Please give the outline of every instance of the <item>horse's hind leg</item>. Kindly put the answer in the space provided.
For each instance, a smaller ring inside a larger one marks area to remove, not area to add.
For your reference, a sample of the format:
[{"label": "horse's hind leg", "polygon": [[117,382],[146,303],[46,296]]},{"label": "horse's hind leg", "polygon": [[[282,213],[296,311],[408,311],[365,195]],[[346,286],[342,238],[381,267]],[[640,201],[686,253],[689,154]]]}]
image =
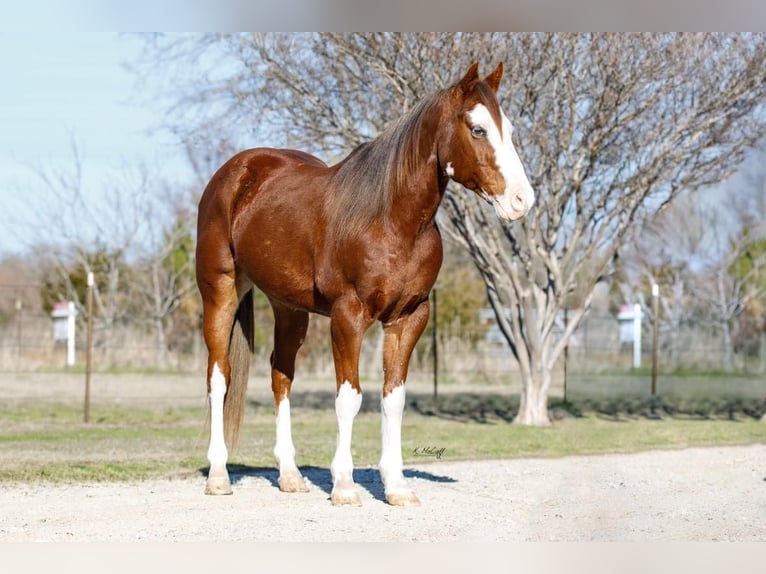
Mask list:
[{"label": "horse's hind leg", "polygon": [[225,396],[227,391],[227,383],[230,379],[230,365],[228,355],[229,340],[238,304],[238,299],[234,279],[222,274],[217,280],[199,284],[203,302],[203,329],[205,342],[209,352],[207,376],[210,411],[210,440],[207,456],[210,466],[205,493],[214,495],[233,494],[227,468],[228,452],[225,442],[223,413]]},{"label": "horse's hind leg", "polygon": [[296,355],[305,338],[308,326],[309,317],[307,312],[292,310],[272,302],[275,320],[274,347],[271,357],[272,370],[271,374],[276,416],[276,441],[274,453],[279,465],[279,488],[285,492],[307,492],[308,488],[295,463],[295,450],[291,433],[290,400],[291,387],[294,377]]}]

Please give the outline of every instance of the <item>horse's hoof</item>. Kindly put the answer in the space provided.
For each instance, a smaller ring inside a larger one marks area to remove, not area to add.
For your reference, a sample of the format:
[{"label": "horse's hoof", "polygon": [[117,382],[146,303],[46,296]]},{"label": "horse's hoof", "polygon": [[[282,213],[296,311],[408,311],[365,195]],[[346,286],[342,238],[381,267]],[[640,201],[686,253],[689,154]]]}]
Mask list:
[{"label": "horse's hoof", "polygon": [[412,491],[406,490],[397,491],[386,493],[386,501],[393,506],[420,506],[420,502],[416,495]]},{"label": "horse's hoof", "polygon": [[309,489],[304,479],[300,473],[294,472],[288,473],[280,474],[278,481],[279,489],[283,492],[293,493],[308,492]]},{"label": "horse's hoof", "polygon": [[231,495],[233,492],[229,478],[227,477],[212,477],[208,479],[206,483],[205,494],[208,495]]},{"label": "horse's hoof", "polygon": [[362,504],[358,491],[354,487],[350,488],[334,488],[331,495],[331,501],[334,506],[361,506]]}]

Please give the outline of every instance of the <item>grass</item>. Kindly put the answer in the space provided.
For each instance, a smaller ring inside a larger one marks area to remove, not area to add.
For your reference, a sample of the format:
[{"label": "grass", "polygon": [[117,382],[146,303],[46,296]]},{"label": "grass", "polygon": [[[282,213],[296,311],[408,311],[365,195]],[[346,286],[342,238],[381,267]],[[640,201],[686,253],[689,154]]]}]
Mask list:
[{"label": "grass", "polygon": [[[83,424],[80,404],[21,402],[0,405],[0,482],[39,481],[60,482],[140,480],[145,478],[194,476],[205,470],[207,442],[206,414],[202,408],[148,408],[144,406],[92,405],[92,424]],[[440,458],[445,461],[527,457],[559,457],[579,454],[624,453],[650,449],[671,449],[700,446],[739,445],[766,442],[766,424],[748,416],[715,419],[667,417],[657,420],[630,414],[614,416],[591,410],[572,417],[559,408],[560,418],[550,427],[540,428],[512,425],[496,399],[487,397],[482,419],[462,415],[446,401],[445,410],[433,414],[413,403],[408,407],[403,424],[403,453],[405,464],[420,464],[435,460],[435,455],[419,456],[424,450],[441,451]],[[323,405],[293,408],[293,434],[299,465],[328,467],[334,453],[336,426],[333,410]],[[230,464],[273,468],[274,417],[272,409],[265,405],[249,404],[240,444],[231,454]],[[356,468],[376,465],[380,451],[380,414],[363,410],[354,424],[353,456]],[[477,405],[466,399],[468,412]]]},{"label": "grass", "polygon": [[[754,399],[762,401],[766,398],[766,380],[762,377],[732,375],[720,376],[707,372],[696,372],[679,374],[659,374],[658,379],[658,394],[691,398],[723,398],[734,397]],[[624,395],[649,397],[650,392],[650,375],[633,372],[629,374],[595,375],[591,374],[575,374],[569,376],[568,393],[572,398]]]}]

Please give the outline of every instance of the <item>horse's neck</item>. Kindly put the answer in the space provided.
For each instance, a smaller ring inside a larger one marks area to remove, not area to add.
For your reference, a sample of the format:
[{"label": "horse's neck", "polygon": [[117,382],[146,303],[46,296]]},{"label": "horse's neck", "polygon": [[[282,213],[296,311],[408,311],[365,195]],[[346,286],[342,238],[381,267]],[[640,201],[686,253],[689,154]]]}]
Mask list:
[{"label": "horse's neck", "polygon": [[397,227],[404,233],[418,233],[432,224],[444,193],[448,179],[444,174],[440,173],[436,151],[435,141],[431,141],[429,153],[422,156],[404,183],[404,188],[397,189],[391,209],[391,217]]}]

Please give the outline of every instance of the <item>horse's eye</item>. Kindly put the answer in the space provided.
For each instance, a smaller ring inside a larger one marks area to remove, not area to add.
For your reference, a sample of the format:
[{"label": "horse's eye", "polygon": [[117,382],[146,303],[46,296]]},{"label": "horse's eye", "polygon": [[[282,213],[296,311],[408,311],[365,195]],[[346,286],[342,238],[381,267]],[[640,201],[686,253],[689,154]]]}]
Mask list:
[{"label": "horse's eye", "polygon": [[486,137],[487,133],[486,129],[480,126],[475,126],[471,128],[471,133],[474,137],[481,138]]}]

